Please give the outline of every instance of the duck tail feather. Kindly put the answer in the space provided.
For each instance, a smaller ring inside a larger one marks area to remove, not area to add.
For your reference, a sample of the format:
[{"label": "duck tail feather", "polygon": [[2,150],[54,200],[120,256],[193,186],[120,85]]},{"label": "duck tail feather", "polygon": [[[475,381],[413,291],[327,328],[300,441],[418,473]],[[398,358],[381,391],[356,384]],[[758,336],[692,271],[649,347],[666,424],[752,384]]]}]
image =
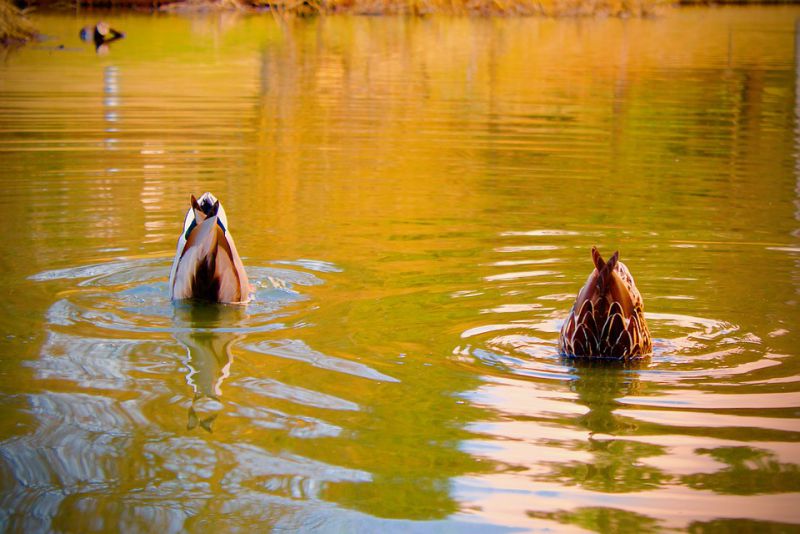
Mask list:
[{"label": "duck tail feather", "polygon": [[592,257],[593,262],[598,272],[600,273],[605,265],[605,261],[603,259],[596,246],[593,246],[591,251]]},{"label": "duck tail feather", "polygon": [[598,269],[599,275],[597,280],[599,293],[602,295],[605,294],[608,289],[612,287],[612,281],[611,276],[617,264],[620,252],[616,251],[607,262],[603,265],[601,269]]}]

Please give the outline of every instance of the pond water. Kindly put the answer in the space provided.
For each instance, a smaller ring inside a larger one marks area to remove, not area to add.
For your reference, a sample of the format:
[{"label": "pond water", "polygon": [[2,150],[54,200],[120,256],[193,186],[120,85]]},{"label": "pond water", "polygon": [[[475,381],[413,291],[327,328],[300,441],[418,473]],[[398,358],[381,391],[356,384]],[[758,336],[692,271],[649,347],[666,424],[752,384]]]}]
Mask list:
[{"label": "pond water", "polygon": [[[6,54],[0,68],[0,176],[4,211],[0,252],[0,525],[10,531],[252,531],[254,525],[278,530],[459,532],[552,529],[560,532],[689,529],[706,532],[800,528],[800,140],[796,24],[800,7],[674,10],[646,20],[573,20],[361,17],[284,20],[273,16],[104,14],[36,15],[35,22],[52,39]],[[608,255],[618,249],[642,292],[655,346],[652,358],[631,366],[581,364],[558,357],[556,332],[591,269],[591,245]],[[247,307],[171,304],[166,282],[190,193],[218,195],[255,289]],[[128,35],[99,53],[78,38],[79,29],[103,17]]]}]

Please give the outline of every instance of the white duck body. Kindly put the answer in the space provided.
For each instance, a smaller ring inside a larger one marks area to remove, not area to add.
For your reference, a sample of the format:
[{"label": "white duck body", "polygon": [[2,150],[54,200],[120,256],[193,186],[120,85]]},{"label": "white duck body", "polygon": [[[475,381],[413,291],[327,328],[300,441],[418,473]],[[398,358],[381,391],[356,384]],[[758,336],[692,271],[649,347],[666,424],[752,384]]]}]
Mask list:
[{"label": "white duck body", "polygon": [[248,299],[249,287],[248,278],[228,228],[228,222],[224,209],[216,198],[210,193],[206,192],[198,200],[192,195],[191,204],[184,221],[183,231],[179,239],[169,281],[170,295],[171,300],[194,299],[225,303],[245,303]]}]

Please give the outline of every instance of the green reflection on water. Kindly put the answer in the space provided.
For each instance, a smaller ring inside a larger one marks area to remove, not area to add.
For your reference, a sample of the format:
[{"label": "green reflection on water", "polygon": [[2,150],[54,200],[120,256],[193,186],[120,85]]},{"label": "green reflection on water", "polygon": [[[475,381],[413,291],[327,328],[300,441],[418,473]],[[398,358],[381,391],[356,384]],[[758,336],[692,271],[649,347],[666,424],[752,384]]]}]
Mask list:
[{"label": "green reflection on water", "polygon": [[772,453],[750,447],[721,447],[711,450],[698,450],[699,454],[706,454],[729,466],[715,473],[690,475],[684,478],[684,482],[689,486],[700,489],[711,489],[716,492],[742,495],[770,493],[796,492],[800,490],[800,469],[797,464],[780,462]]}]

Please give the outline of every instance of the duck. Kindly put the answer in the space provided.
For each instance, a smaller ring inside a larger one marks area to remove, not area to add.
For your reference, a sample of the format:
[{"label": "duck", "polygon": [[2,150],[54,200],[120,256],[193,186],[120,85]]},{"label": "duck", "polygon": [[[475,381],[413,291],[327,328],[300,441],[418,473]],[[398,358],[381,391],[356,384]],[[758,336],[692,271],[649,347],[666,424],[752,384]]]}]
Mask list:
[{"label": "duck", "polygon": [[245,304],[249,299],[249,285],[248,278],[229,229],[226,213],[219,201],[212,193],[206,192],[198,199],[191,194],[190,206],[184,219],[183,230],[179,238],[169,280],[170,300],[193,299],[226,304]]},{"label": "duck", "polygon": [[125,37],[125,34],[113,28],[111,28],[107,22],[101,21],[93,26],[91,25],[83,27],[80,32],[80,38],[84,41],[93,41],[97,49],[112,42]]},{"label": "duck", "polygon": [[615,252],[606,263],[596,247],[592,247],[593,270],[577,296],[568,317],[560,329],[559,350],[563,355],[582,358],[609,358],[626,360],[641,358],[652,352],[652,338],[644,314],[643,299],[628,268],[619,259],[619,251]]}]

